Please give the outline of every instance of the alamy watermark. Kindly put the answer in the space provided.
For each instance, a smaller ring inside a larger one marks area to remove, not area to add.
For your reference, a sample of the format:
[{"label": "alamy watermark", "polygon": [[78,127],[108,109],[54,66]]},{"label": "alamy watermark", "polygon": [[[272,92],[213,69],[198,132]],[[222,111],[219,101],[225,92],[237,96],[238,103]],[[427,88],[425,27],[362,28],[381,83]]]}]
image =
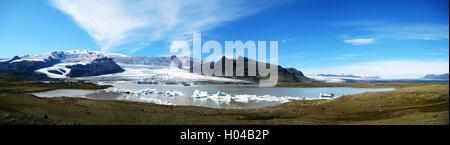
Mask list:
[{"label": "alamy watermark", "polygon": [[[192,69],[193,73],[201,74],[209,76],[245,76],[245,66],[244,55],[247,51],[247,76],[257,76],[260,78],[259,83],[259,87],[272,87],[276,85],[278,81],[278,41],[269,41],[269,47],[267,47],[267,41],[249,41],[243,42],[238,40],[236,41],[225,41],[225,45],[224,49],[218,41],[210,40],[202,44],[201,33],[193,33],[192,46],[192,50],[189,46],[186,41],[179,41],[175,42],[183,44],[170,49],[170,53],[177,53],[191,56],[192,61],[183,61],[182,66],[190,66],[192,62]],[[218,61],[212,64],[208,61],[217,59],[218,55],[220,57]],[[235,71],[233,65],[233,58],[236,62],[236,66]],[[212,53],[207,56],[202,54]],[[226,59],[221,59],[223,55]]]}]

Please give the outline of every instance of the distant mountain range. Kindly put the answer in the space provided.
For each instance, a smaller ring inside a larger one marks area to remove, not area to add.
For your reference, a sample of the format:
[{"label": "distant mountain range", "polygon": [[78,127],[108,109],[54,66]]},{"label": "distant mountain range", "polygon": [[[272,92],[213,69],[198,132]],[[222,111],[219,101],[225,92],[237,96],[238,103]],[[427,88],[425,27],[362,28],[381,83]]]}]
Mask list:
[{"label": "distant mountain range", "polygon": [[[244,57],[238,57],[237,60],[224,57],[221,58],[221,59],[215,62],[211,62],[211,66],[213,63],[215,67],[219,64],[217,63],[223,63],[221,64],[222,68],[222,74],[225,74],[225,61],[232,61],[233,63],[233,76],[220,76],[222,77],[236,79],[245,80],[253,82],[258,82],[262,79],[264,79],[265,78],[259,75],[253,76],[249,76],[248,73],[249,71],[253,71],[257,74],[259,74],[258,67],[258,65],[256,65],[256,68],[249,68],[248,66],[249,62],[253,62],[255,64],[258,64],[255,60]],[[285,68],[279,65],[276,65],[265,63],[263,65],[267,66],[271,65],[271,67],[278,67],[278,82],[313,82],[314,80],[307,77],[300,71],[294,68]],[[238,76],[235,74],[239,71],[236,68],[236,62],[239,61],[243,61],[244,63],[244,73],[243,71],[244,76]]]},{"label": "distant mountain range", "polygon": [[306,74],[305,76],[317,81],[321,82],[330,83],[335,83],[356,82],[448,82],[449,78],[449,74],[447,72],[446,74],[436,75],[432,74],[424,76],[426,77],[420,78],[399,79],[394,79],[390,78],[390,79],[378,77],[379,76],[364,76],[348,74],[337,75],[335,74]]},{"label": "distant mountain range", "polygon": [[343,74],[339,75],[335,74],[307,74],[306,77],[308,77],[317,81],[328,83],[339,83],[352,82],[371,81],[380,81],[381,79],[380,77],[376,76],[367,76],[348,74]]},{"label": "distant mountain range", "polygon": [[319,76],[332,77],[336,77],[351,78],[357,78],[372,79],[380,79],[380,77],[378,76],[367,76],[361,75],[345,74],[338,75],[334,74],[316,74]]},{"label": "distant mountain range", "polygon": [[449,80],[449,73],[444,73],[446,74],[435,75],[437,74],[429,74],[423,77],[426,79],[436,79],[445,80]]}]

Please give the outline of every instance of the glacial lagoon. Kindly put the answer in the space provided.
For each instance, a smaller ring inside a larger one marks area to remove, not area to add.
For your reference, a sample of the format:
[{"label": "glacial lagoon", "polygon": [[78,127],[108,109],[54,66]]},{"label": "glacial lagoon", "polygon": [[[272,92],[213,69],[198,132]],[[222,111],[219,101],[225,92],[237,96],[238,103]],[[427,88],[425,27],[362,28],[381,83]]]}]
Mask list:
[{"label": "glacial lagoon", "polygon": [[[388,91],[395,90],[392,88],[359,88],[337,87],[302,88],[261,88],[256,86],[246,85],[195,85],[191,86],[173,85],[141,84],[138,84],[131,82],[126,83],[102,83],[102,85],[112,85],[113,87],[103,90],[90,90],[68,89],[54,90],[50,91],[33,93],[35,96],[48,98],[49,97],[75,97],[86,98],[96,100],[118,100],[144,102],[166,105],[193,106],[199,106],[213,108],[240,109],[247,109],[258,108],[280,104],[296,100],[332,99],[347,95],[369,92]],[[210,96],[216,94],[218,91],[226,93],[232,96],[231,102],[224,102],[215,100],[208,98],[193,98],[192,96],[195,90],[206,91]],[[238,95],[248,98],[248,102],[238,102],[234,97]],[[321,97],[319,93],[333,93],[335,97],[331,98]],[[169,95],[169,92],[177,92]]]}]

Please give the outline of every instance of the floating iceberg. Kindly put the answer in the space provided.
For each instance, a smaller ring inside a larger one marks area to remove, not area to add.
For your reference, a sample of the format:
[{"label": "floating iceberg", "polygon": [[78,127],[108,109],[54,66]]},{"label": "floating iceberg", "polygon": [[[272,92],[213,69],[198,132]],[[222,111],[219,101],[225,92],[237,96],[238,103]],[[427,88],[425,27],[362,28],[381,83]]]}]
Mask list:
[{"label": "floating iceberg", "polygon": [[233,97],[232,97],[235,102],[244,103],[248,103],[249,101],[249,99],[247,95],[237,95]]},{"label": "floating iceberg", "polygon": [[179,91],[174,90],[162,91],[164,90],[146,88],[144,89],[134,89],[114,88],[110,88],[102,90],[103,92],[114,93],[123,93],[121,98],[119,99],[122,100],[134,101],[152,103],[166,105],[175,105],[175,104],[156,98],[157,97],[168,97],[183,96],[183,93]]},{"label": "floating iceberg", "polygon": [[177,96],[181,96],[184,94],[182,93],[174,90],[170,90],[164,93],[166,94],[164,95],[172,97]]},{"label": "floating iceberg", "polygon": [[129,89],[115,88],[111,88],[109,89],[104,89],[103,92],[121,93],[126,93],[139,96],[150,95],[156,95],[169,96],[173,97],[174,96],[181,96],[184,94],[181,92],[173,90],[165,91],[157,89],[149,89],[149,88],[137,90],[135,89]]},{"label": "floating iceberg", "polygon": [[124,95],[123,98],[119,99],[120,100],[131,101],[142,102],[158,104],[163,105],[175,105],[175,104],[155,98],[148,97],[142,96],[128,95]]},{"label": "floating iceberg", "polygon": [[101,90],[102,92],[113,93],[130,93],[130,90],[129,89],[115,88],[107,88],[109,89],[105,89]]},{"label": "floating iceberg", "polygon": [[215,94],[209,97],[209,99],[210,99],[216,102],[222,102],[228,104],[231,102],[231,95],[218,91],[220,92],[218,92]]},{"label": "floating iceberg", "polygon": [[194,98],[204,98],[208,97],[208,93],[205,91],[203,91],[195,90],[192,96]]},{"label": "floating iceberg", "polygon": [[[279,96],[265,95],[261,96],[245,94],[241,94],[243,95],[237,95],[233,97],[234,101],[236,102],[247,103],[251,101],[254,102],[276,102],[285,103],[290,102],[296,100],[313,100],[318,98],[299,97],[297,96]],[[324,98],[320,98],[318,99],[322,99]]]},{"label": "floating iceberg", "polygon": [[[305,100],[328,99],[334,99],[330,97],[313,97],[291,96],[282,96],[262,95],[258,95],[242,94],[234,95],[228,94],[224,92],[218,92],[214,94],[208,94],[208,92],[199,90],[195,90],[192,96],[192,98],[196,100],[208,101],[213,101],[217,103],[222,103],[229,104],[233,102],[236,103],[255,103],[264,102],[285,103],[290,102],[296,100]],[[162,101],[168,99],[158,98],[161,97],[171,97],[186,96],[182,92],[174,90],[170,90],[166,91],[162,90],[149,88],[141,89],[135,89],[113,88],[109,88],[101,91],[104,91],[102,92],[122,93],[123,99],[126,100],[145,102],[168,105],[174,105],[167,101]]]}]

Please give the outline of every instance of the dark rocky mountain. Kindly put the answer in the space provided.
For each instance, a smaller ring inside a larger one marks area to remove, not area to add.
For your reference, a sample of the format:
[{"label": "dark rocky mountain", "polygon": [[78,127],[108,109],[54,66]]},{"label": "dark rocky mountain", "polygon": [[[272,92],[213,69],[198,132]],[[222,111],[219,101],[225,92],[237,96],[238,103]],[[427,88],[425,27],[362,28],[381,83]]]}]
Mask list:
[{"label": "dark rocky mountain", "polygon": [[100,58],[96,59],[90,63],[85,65],[80,64],[69,66],[65,66],[70,69],[71,69],[70,73],[67,75],[70,77],[78,77],[97,76],[106,74],[119,73],[125,71],[110,58],[104,58]]},{"label": "dark rocky mountain", "polygon": [[[287,75],[285,76],[290,76],[286,78],[292,78],[289,80],[285,80],[288,82],[293,82],[291,81],[298,82],[310,82],[314,81],[312,79],[305,76],[304,75],[302,72],[294,68],[286,68],[285,70],[288,72],[282,73]],[[282,68],[280,65],[282,71],[283,70],[284,70],[284,68]],[[283,82],[283,81],[284,80],[280,81]]]},{"label": "dark rocky mountain", "polygon": [[[229,59],[225,57],[222,57],[221,59],[215,62],[209,62],[211,69],[215,64],[222,63],[222,73],[225,74],[225,60],[229,60],[233,61],[233,76],[219,76],[221,77],[237,79],[250,81],[253,82],[259,82],[259,80],[264,79],[266,78],[259,75],[254,76],[249,76],[248,73],[249,72],[248,63],[254,61],[257,65],[257,62],[255,60],[244,57],[238,57],[238,61],[240,61],[240,59],[244,59],[244,76],[237,76],[236,73],[236,60]],[[278,82],[313,82],[314,80],[307,77],[300,71],[294,68],[285,68],[279,65],[278,66]],[[255,68],[250,68],[250,71],[255,71],[257,75],[258,74],[259,74],[258,68],[258,64]],[[274,65],[272,64],[265,63],[268,68],[271,64],[274,68]],[[257,70],[252,70],[252,69],[256,69]],[[192,68],[191,71],[192,73]]]},{"label": "dark rocky mountain", "polygon": [[43,76],[40,74],[35,73],[35,70],[52,66],[58,63],[60,63],[60,60],[51,58],[44,59],[43,61],[30,61],[26,60],[15,62],[12,61],[20,59],[20,57],[16,56],[11,59],[7,61],[1,62],[0,63],[0,73],[5,74],[17,75],[28,76]]},{"label": "dark rocky mountain", "polygon": [[444,73],[446,74],[435,75],[437,74],[429,74],[424,77],[426,79],[436,79],[449,80],[449,73]]}]

